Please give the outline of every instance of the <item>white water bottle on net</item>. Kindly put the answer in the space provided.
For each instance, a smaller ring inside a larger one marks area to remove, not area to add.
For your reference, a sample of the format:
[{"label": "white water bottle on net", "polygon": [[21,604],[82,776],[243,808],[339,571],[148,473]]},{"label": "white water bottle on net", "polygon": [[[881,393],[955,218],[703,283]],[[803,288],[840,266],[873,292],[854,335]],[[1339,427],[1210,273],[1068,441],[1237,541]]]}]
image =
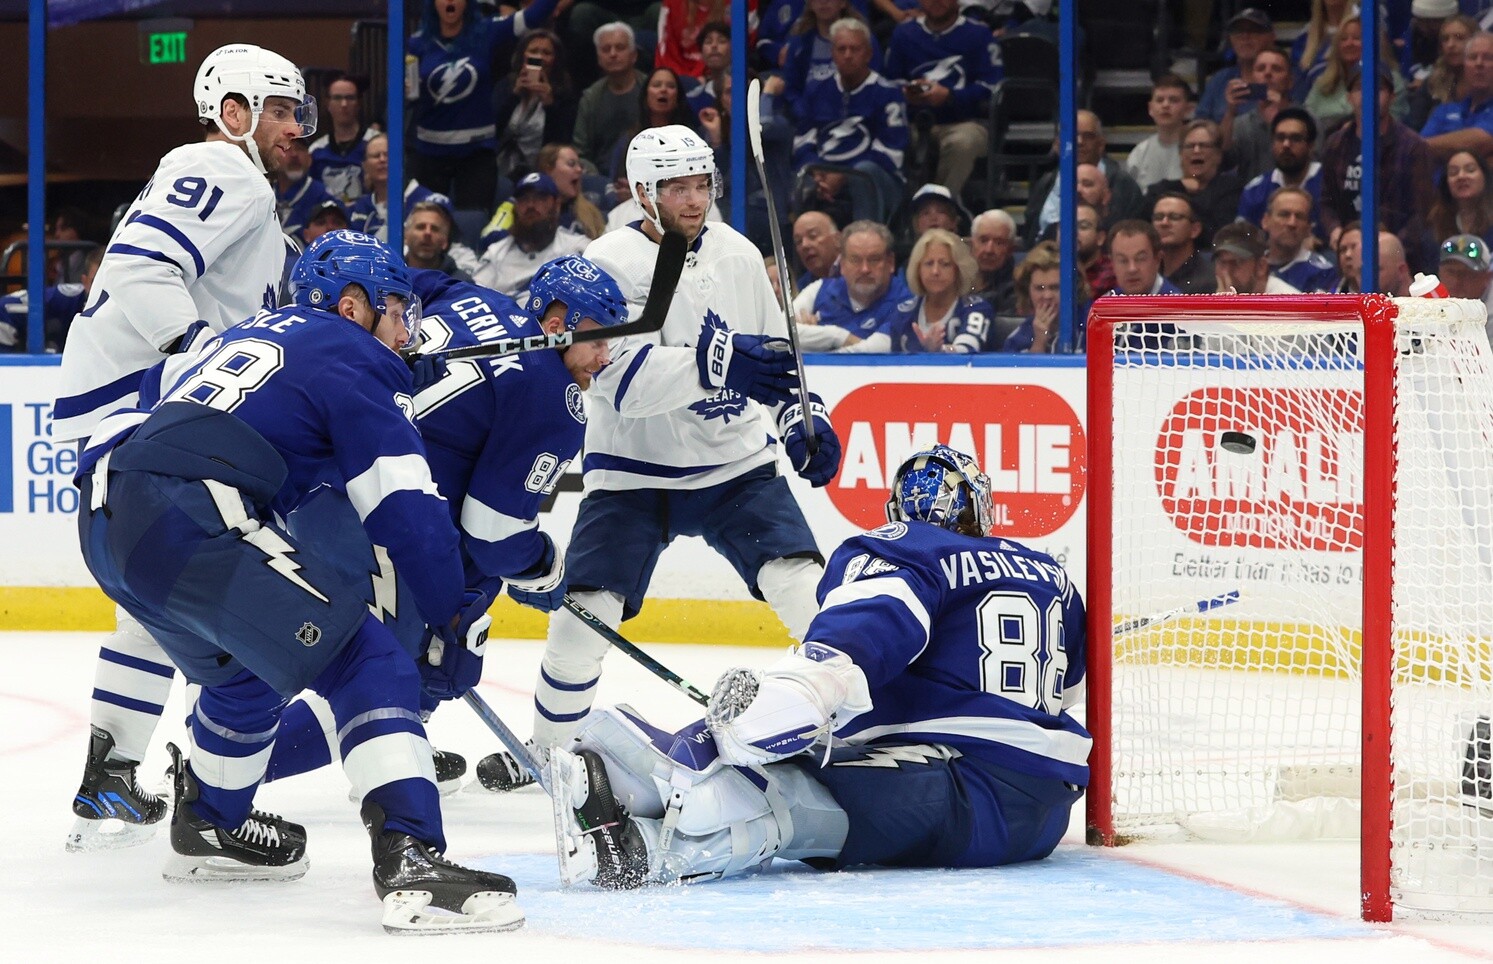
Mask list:
[{"label": "white water bottle on net", "polygon": [[[1440,913],[1493,913],[1493,527],[1493,361],[1481,302],[1356,296],[1229,296],[1100,298],[1088,321],[1090,472],[1089,627],[1089,725],[1096,738],[1087,813],[1091,842],[1111,844],[1141,838],[1265,841],[1360,836],[1364,917],[1386,921],[1395,907]],[[1195,600],[1226,599],[1201,613]]]}]

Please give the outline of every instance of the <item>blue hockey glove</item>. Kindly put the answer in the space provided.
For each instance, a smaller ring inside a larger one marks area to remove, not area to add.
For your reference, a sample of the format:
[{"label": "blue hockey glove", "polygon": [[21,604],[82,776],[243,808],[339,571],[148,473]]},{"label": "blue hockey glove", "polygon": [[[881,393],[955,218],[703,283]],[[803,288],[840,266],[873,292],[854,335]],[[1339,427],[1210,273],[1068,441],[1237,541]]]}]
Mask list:
[{"label": "blue hockey glove", "polygon": [[[827,485],[839,469],[841,458],[841,446],[820,396],[811,392],[809,396],[812,428],[810,432],[802,415],[802,406],[796,402],[784,408],[778,419],[779,430],[788,458],[800,476],[817,488]],[[807,438],[810,434],[818,441],[817,451],[812,455],[808,454]]]},{"label": "blue hockey glove", "polygon": [[713,314],[708,316],[696,348],[700,385],[709,389],[728,389],[764,404],[777,405],[790,400],[796,371],[790,343],[785,339],[766,336],[737,334],[726,328]]},{"label": "blue hockey glove", "polygon": [[448,366],[445,358],[437,354],[418,354],[410,357],[409,362],[412,370],[413,392],[416,394],[441,380],[448,373]]},{"label": "blue hockey glove", "polygon": [[545,548],[540,560],[532,567],[506,580],[506,592],[520,604],[546,612],[552,612],[561,608],[566,589],[564,558],[548,535],[540,532]]},{"label": "blue hockey glove", "polygon": [[442,700],[458,698],[476,686],[480,680],[486,641],[491,619],[487,611],[492,598],[486,593],[468,589],[454,626],[427,629],[427,646],[425,654],[418,662],[423,688],[428,694]]}]

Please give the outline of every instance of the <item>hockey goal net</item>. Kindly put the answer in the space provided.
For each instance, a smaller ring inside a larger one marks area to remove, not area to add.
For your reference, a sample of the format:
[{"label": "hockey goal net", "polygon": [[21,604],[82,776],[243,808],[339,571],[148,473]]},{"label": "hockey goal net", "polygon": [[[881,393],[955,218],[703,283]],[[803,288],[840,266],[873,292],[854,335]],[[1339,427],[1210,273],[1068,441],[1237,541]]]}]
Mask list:
[{"label": "hockey goal net", "polygon": [[1493,682],[1493,362],[1481,302],[1355,296],[1177,296],[1099,299],[1088,321],[1089,433],[1089,725],[1095,740],[1087,808],[1090,843],[1161,837],[1240,841],[1361,835],[1364,917],[1387,921],[1396,906],[1432,912],[1493,912],[1493,772],[1489,743]]}]

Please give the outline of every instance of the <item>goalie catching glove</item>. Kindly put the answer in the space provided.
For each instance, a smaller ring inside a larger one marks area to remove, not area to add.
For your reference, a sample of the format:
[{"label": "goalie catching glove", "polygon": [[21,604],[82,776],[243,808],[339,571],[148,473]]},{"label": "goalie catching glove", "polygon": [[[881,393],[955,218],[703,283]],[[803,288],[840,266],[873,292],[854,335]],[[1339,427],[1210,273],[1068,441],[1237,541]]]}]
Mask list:
[{"label": "goalie catching glove", "polygon": [[433,697],[444,700],[458,698],[480,682],[486,639],[492,621],[487,611],[492,598],[487,593],[470,590],[465,593],[463,606],[452,625],[438,630],[428,629],[426,652],[418,662],[423,689]]},{"label": "goalie catching glove", "polygon": [[[778,428],[789,460],[799,475],[815,487],[823,487],[830,482],[838,470],[841,462],[841,446],[829,419],[828,411],[819,395],[809,392],[809,408],[811,423],[803,417],[803,406],[797,402],[786,406],[778,416]],[[813,454],[809,456],[807,441],[810,436],[816,439],[818,444]]]},{"label": "goalie catching glove", "polygon": [[547,534],[539,532],[545,546],[540,559],[528,569],[505,579],[507,593],[520,604],[546,612],[553,612],[562,606],[566,590],[564,557]]},{"label": "goalie catching glove", "polygon": [[768,405],[778,405],[791,401],[796,369],[790,342],[783,338],[741,334],[732,331],[711,312],[704,323],[696,349],[700,387],[713,390],[726,389]]},{"label": "goalie catching glove", "polygon": [[808,749],[821,737],[872,708],[867,681],[862,671],[843,653],[821,643],[805,642],[761,672],[738,668],[726,671],[715,685],[706,719],[722,759],[734,765],[751,766],[774,762]]}]

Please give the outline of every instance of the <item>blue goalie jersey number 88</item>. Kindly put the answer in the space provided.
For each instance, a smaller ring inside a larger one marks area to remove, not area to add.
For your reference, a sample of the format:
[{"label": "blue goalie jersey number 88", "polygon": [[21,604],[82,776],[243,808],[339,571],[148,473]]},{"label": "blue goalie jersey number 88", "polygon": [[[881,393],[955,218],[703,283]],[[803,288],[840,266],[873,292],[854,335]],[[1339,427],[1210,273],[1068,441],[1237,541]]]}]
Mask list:
[{"label": "blue goalie jersey number 88", "polygon": [[1063,683],[1067,667],[1067,656],[1063,648],[1063,607],[1060,598],[1052,598],[1044,612],[1027,592],[994,591],[988,594],[976,607],[978,637],[983,653],[981,661],[981,684],[985,691],[1056,716],[1061,711]]}]

